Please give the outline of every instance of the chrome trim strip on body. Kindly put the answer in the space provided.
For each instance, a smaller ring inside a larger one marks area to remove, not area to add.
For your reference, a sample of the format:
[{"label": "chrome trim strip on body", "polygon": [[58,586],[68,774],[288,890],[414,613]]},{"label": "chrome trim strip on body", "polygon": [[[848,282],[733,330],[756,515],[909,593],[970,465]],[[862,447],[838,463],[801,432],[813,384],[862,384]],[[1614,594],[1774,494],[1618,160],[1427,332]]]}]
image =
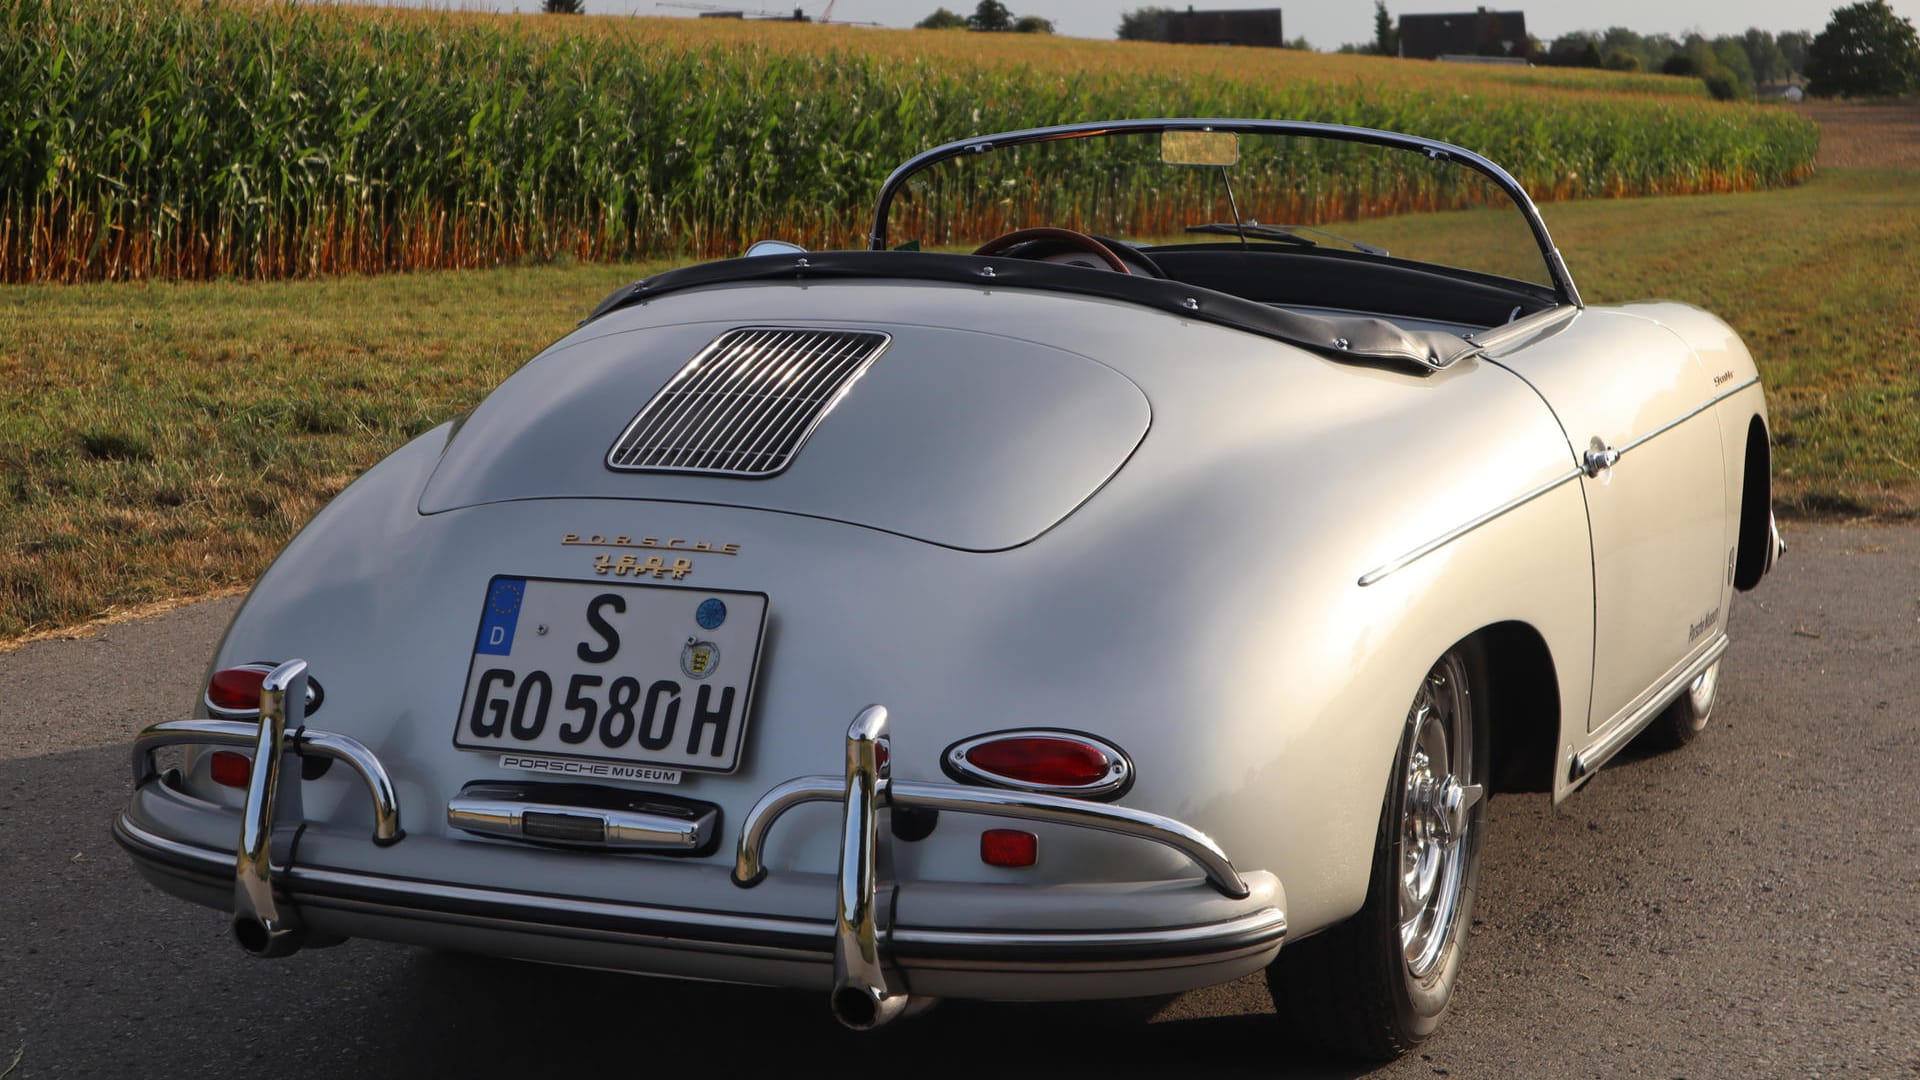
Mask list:
[{"label": "chrome trim strip on body", "polygon": [[1722,657],[1731,640],[1722,632],[1703,652],[1639,706],[1624,720],[1614,725],[1605,735],[1574,755],[1569,772],[1570,782],[1580,782],[1589,777],[1629,743],[1637,734],[1647,726],[1698,677]]},{"label": "chrome trim strip on body", "polygon": [[[1401,569],[1500,517],[1548,493],[1567,482],[1588,474],[1584,467],[1575,469],[1482,515],[1456,527],[1363,575],[1357,582],[1362,587],[1373,585]],[[1618,448],[1609,450],[1613,460],[1606,463],[1606,468],[1615,465],[1631,451],[1697,417],[1744,391],[1760,383],[1757,376],[1712,397],[1705,403]]]},{"label": "chrome trim strip on body", "polygon": [[[883,805],[982,814],[1087,828],[1135,837],[1175,849],[1199,865],[1213,889],[1232,899],[1243,899],[1251,892],[1222,850],[1205,834],[1171,818],[1134,809],[1034,793],[886,779],[878,785]],[[845,788],[835,777],[813,776],[789,780],[766,793],[743,819],[733,878],[735,884],[750,888],[766,877],[763,855],[768,831],[783,813],[804,802],[839,801]]]},{"label": "chrome trim strip on body", "polygon": [[1618,454],[1623,457],[1636,448],[1669,431],[1699,416],[1749,388],[1759,384],[1759,377],[1755,377],[1716,395],[1700,406],[1630,441],[1618,448]]},{"label": "chrome trim strip on body", "polygon": [[233,921],[236,936],[248,951],[266,957],[291,954],[298,947],[297,928],[293,920],[280,912],[274,894],[270,847],[288,722],[297,726],[304,717],[307,687],[307,663],[297,659],[285,662],[266,675],[262,684],[253,763],[250,772],[235,859]]},{"label": "chrome trim strip on body", "polygon": [[[707,845],[713,836],[718,816],[717,810],[708,810],[691,819],[641,811],[594,808],[479,795],[462,794],[448,801],[447,822],[451,827],[479,835],[598,850],[692,853]],[[598,838],[566,835],[566,828],[591,825]]]},{"label": "chrome trim strip on body", "polygon": [[1583,475],[1581,469],[1574,469],[1538,487],[1452,529],[1361,576],[1358,580],[1359,587],[1370,586],[1462,537]]},{"label": "chrome trim strip on body", "polygon": [[[827,963],[834,929],[828,921],[664,908],[389,877],[381,875],[311,867],[278,867],[279,887],[306,906],[359,910],[446,921],[534,923],[538,915],[564,920],[550,925],[570,927],[585,936],[632,935],[643,931],[618,929],[618,923],[654,923],[663,928],[660,945],[703,952],[756,956],[778,954]],[[1267,908],[1217,923],[1177,928],[1110,931],[1028,931],[893,929],[889,936],[903,960],[921,954],[946,958],[977,950],[980,961],[1018,964],[1021,952],[1064,954],[1099,948],[1101,961],[1162,955],[1190,957],[1270,944],[1284,932],[1284,917],[1277,909]],[[112,822],[116,840],[137,859],[160,862],[215,883],[230,873],[231,857],[224,852],[166,838],[137,825],[123,812]],[[739,939],[786,940],[795,944],[773,945],[700,934],[710,930]],[[461,905],[493,914],[473,914],[456,910]]]},{"label": "chrome trim strip on body", "polygon": [[[348,736],[301,726],[284,737],[283,750],[301,757],[316,757],[341,761],[358,773],[367,788],[374,811],[374,842],[383,846],[395,843],[404,837],[395,789],[391,778],[377,757],[364,745]],[[158,774],[153,755],[159,748],[171,745],[214,745],[257,749],[260,729],[259,722],[197,719],[161,722],[142,730],[131,747],[135,788],[152,781]]]}]

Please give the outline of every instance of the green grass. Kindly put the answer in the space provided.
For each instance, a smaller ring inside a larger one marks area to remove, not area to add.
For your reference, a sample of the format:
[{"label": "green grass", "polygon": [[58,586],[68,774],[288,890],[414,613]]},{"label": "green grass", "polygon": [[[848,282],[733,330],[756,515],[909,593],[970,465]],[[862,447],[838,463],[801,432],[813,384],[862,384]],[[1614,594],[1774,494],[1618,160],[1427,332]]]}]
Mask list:
[{"label": "green grass", "polygon": [[1800,189],[1729,196],[1561,204],[1546,209],[1549,226],[1588,304],[1666,297],[1693,303],[1726,318],[1754,353],[1768,392],[1775,447],[1776,503],[1799,515],[1910,517],[1920,512],[1920,260],[1920,175],[1906,170],[1828,172]]},{"label": "green grass", "polygon": [[[355,475],[411,436],[468,408],[524,359],[564,332],[610,289],[660,266],[582,265],[269,283],[25,285],[0,289],[0,387],[0,638],[80,622],[118,607],[249,583],[301,522]],[[1913,515],[1920,500],[1920,240],[1920,185],[1911,171],[1828,173],[1799,188],[1753,194],[1581,202],[1546,207],[1547,220],[1590,304],[1663,297],[1694,302],[1729,319],[1754,351],[1767,384],[1775,425],[1780,503],[1790,513]]]}]

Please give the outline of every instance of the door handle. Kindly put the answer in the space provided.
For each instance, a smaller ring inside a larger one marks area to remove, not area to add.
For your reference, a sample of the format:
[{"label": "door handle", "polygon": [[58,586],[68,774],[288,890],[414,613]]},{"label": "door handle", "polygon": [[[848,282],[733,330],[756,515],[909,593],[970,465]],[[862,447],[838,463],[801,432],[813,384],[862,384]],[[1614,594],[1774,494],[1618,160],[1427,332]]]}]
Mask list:
[{"label": "door handle", "polygon": [[1606,445],[1599,437],[1594,437],[1582,458],[1583,472],[1588,478],[1596,478],[1616,464],[1621,456],[1619,451]]}]

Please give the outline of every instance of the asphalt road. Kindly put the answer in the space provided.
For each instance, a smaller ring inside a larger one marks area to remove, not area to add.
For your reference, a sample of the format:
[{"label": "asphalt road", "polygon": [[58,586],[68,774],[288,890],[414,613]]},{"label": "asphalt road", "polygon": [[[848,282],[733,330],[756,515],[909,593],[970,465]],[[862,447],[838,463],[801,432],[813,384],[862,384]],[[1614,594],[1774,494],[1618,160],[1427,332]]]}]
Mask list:
[{"label": "asphalt road", "polygon": [[187,700],[234,600],[198,605],[85,640],[43,642],[0,656],[0,1077],[424,1076],[809,1074],[824,1069],[971,1075],[1700,1077],[1920,1076],[1920,724],[1920,528],[1805,527],[1789,530],[1790,556],[1761,590],[1736,601],[1715,724],[1694,746],[1670,755],[1619,759],[1559,810],[1537,795],[1495,799],[1471,954],[1453,1015],[1423,1051],[1374,1072],[1308,1057],[1278,1040],[1257,978],[1186,995],[1149,1011],[1134,1006],[1024,1007],[947,1003],[925,1016],[864,1037],[837,1030],[819,996],[711,987],[451,956],[366,941],[259,962],[230,944],[222,916],[172,901],[142,883],[110,839],[106,823],[128,788],[127,739]]}]

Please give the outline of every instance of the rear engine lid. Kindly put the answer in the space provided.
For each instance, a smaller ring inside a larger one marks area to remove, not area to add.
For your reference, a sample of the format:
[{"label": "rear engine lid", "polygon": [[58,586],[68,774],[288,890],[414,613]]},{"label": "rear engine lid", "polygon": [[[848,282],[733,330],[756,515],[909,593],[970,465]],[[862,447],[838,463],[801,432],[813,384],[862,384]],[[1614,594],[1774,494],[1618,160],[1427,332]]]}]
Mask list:
[{"label": "rear engine lid", "polygon": [[1131,380],[1093,359],[1060,348],[985,332],[915,325],[729,324],[705,322],[635,329],[556,348],[524,366],[479,406],[454,436],[420,500],[423,514],[501,501],[580,497],[694,502],[802,514],[860,525],[964,550],[999,550],[1023,544],[1050,528],[1106,483],[1143,439],[1151,418],[1147,398]]}]

